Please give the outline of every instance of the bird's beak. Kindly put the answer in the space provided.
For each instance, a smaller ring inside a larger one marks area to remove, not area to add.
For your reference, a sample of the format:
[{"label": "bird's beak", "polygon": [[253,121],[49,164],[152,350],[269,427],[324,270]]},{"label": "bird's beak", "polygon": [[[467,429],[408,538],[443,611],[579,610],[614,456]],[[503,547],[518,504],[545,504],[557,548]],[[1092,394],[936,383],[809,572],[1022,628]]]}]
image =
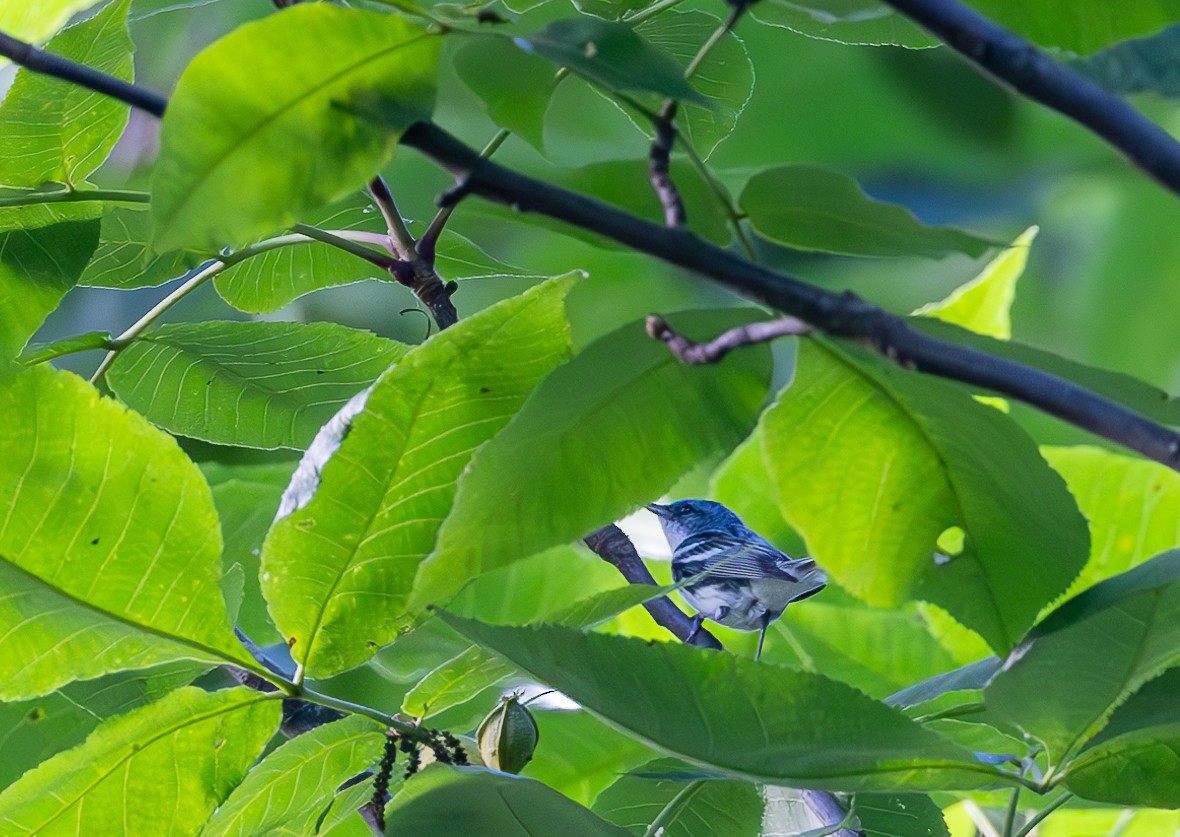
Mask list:
[{"label": "bird's beak", "polygon": [[650,511],[660,517],[666,516],[669,507],[667,506],[656,503],[648,503],[645,507]]}]

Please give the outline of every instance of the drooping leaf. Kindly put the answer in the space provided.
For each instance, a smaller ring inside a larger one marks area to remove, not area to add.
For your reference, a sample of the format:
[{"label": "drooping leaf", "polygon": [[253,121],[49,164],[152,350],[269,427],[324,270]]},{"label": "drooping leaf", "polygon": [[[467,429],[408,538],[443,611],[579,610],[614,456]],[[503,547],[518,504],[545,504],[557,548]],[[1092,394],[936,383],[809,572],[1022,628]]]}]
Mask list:
[{"label": "drooping leaf", "polygon": [[1125,39],[1151,34],[1180,21],[1180,4],[1173,0],[1153,0],[1149,2],[1113,6],[1103,0],[1076,0],[1064,6],[1051,0],[971,0],[970,4],[975,10],[1020,35],[1046,47],[1055,47],[1082,54],[1088,54]]},{"label": "drooping leaf", "polygon": [[110,350],[112,343],[112,336],[107,332],[94,331],[68,337],[46,343],[31,343],[25,346],[18,359],[21,365],[33,365],[46,361],[64,354],[89,350]]},{"label": "drooping leaf", "polygon": [[450,507],[457,478],[474,451],[506,423],[536,382],[569,354],[569,339],[563,302],[573,280],[554,280],[485,310],[434,337],[409,354],[379,381],[336,454],[322,471],[322,482],[310,503],[275,525],[263,549],[263,588],[276,624],[292,644],[292,656],[315,677],[336,673],[366,660],[408,621],[407,599],[418,564],[433,548],[438,527]]},{"label": "drooping leaf", "polygon": [[757,786],[744,780],[696,780],[690,782],[648,778],[642,774],[682,765],[678,761],[665,759],[650,762],[623,776],[598,796],[593,807],[595,813],[640,837],[660,815],[666,837],[710,837],[722,834],[738,837],[757,837],[761,832],[763,802]]},{"label": "drooping leaf", "polygon": [[999,669],[1002,662],[998,657],[989,657],[930,678],[903,689],[884,699],[887,704],[905,708],[928,702],[952,691],[977,690],[983,689]]},{"label": "drooping leaf", "polygon": [[853,802],[855,813],[865,837],[949,837],[949,832],[939,807],[928,796],[920,794],[902,794],[894,795],[861,793],[856,795]]},{"label": "drooping leaf", "polygon": [[496,124],[513,132],[539,150],[544,150],[544,117],[556,85],[552,65],[545,60],[520,49],[500,37],[481,37],[472,39],[455,55],[454,66],[460,78],[483,102],[489,116]]},{"label": "drooping leaf", "polygon": [[400,17],[321,4],[301,4],[243,26],[206,49],[191,62],[180,79],[163,122],[160,155],[153,173],[154,246],[160,251],[188,247],[217,250],[227,244],[238,244],[295,221],[301,212],[341,198],[365,184],[391,156],[400,132],[413,122],[430,116],[434,97],[434,73],[439,40]]},{"label": "drooping leaf", "polygon": [[[691,79],[692,84],[713,106],[707,107],[686,103],[677,121],[698,154],[706,160],[715,148],[730,135],[753,92],[754,82],[754,67],[743,41],[730,30],[713,45]],[[642,21],[635,29],[637,33],[671,56],[683,67],[687,67],[702,46],[723,22],[713,15],[698,11],[670,11]]]},{"label": "drooping leaf", "polygon": [[[442,526],[434,553],[420,566],[413,598],[421,606],[450,595],[467,579],[559,544],[573,541],[662,494],[686,471],[705,457],[727,453],[749,431],[766,396],[769,373],[766,347],[732,354],[716,365],[685,366],[634,322],[604,337],[545,379],[508,426],[476,454],[461,481],[453,509]],[[691,334],[715,334],[749,319],[748,313],[729,310],[682,315],[676,321]]]},{"label": "drooping leaf", "polygon": [[77,283],[84,286],[125,289],[156,286],[180,277],[203,261],[205,257],[195,250],[174,250],[163,253],[154,253],[150,245],[151,215],[143,208],[116,207],[102,216],[99,244]]},{"label": "drooping leaf", "polygon": [[1089,446],[1043,448],[1042,453],[1053,467],[1062,475],[1090,526],[1092,547],[1089,561],[1070,588],[1071,593],[1081,591],[1104,579],[1125,571],[1166,550],[1180,547],[1180,532],[1175,524],[1180,517],[1180,475],[1163,465]]},{"label": "drooping leaf", "polygon": [[0,358],[15,357],[78,279],[98,242],[99,221],[92,220],[57,223],[50,226],[26,230],[18,229],[0,234]]},{"label": "drooping leaf", "polygon": [[983,693],[989,710],[1045,745],[1054,763],[1067,763],[1090,738],[1102,730],[1114,709],[1159,672],[1180,662],[1180,552],[1172,551],[1098,584],[1056,609],[1024,639]]},{"label": "drooping leaf", "polygon": [[368,385],[408,350],[404,345],[371,334],[330,323],[205,322],[165,325],[144,335],[122,350],[106,374],[108,383],[118,397],[154,423],[174,433],[226,445],[264,448],[307,447],[320,427],[351,397]]},{"label": "drooping leaf", "polygon": [[378,761],[383,750],[385,736],[381,725],[368,718],[353,716],[318,727],[289,741],[267,756],[234,790],[205,825],[201,837],[246,837],[277,832],[313,834],[317,818],[331,802],[338,787]]},{"label": "drooping leaf", "polygon": [[205,819],[241,780],[277,727],[281,705],[273,696],[241,688],[211,693],[186,686],[159,701],[103,723],[81,745],[51,758],[0,793],[0,820],[9,834],[65,835],[109,833],[115,823],[123,833],[196,835]]},{"label": "drooping leaf", "polygon": [[[130,107],[115,99],[43,74],[22,68],[0,106],[0,186],[32,188],[55,182],[77,188],[105,160],[127,123]],[[47,51],[127,81],[133,78],[132,49],[126,26],[129,0],[119,0],[106,6],[98,14],[58,34],[46,46]],[[83,202],[0,209],[0,229],[28,229],[65,221],[98,218],[102,204]],[[0,5],[0,23],[5,19],[4,7]],[[12,29],[0,28],[11,35]]]},{"label": "drooping leaf", "polygon": [[[937,603],[1003,653],[1016,644],[1046,604],[1063,592],[1084,564],[1089,548],[1087,527],[1060,477],[1045,464],[1031,439],[1002,412],[980,405],[955,386],[903,370],[869,354],[813,339],[801,344],[795,380],[764,419],[764,457],[773,474],[784,515],[802,532],[815,558],[845,588],[875,605],[894,605],[911,598]],[[939,544],[940,535],[955,528],[966,534],[957,551]]]},{"label": "drooping leaf", "polygon": [[458,833],[496,834],[500,837],[537,837],[559,833],[583,835],[587,837],[621,837],[628,834],[536,780],[479,768],[436,765],[414,777],[390,803],[386,814],[387,832],[410,837],[442,837]]},{"label": "drooping leaf", "polygon": [[1149,92],[1172,98],[1180,96],[1180,73],[1173,59],[1180,42],[1180,29],[1172,25],[1149,37],[1122,41],[1111,45],[1096,54],[1069,62],[1069,67],[1099,84],[1110,92],[1122,95]]},{"label": "drooping leaf", "polygon": [[1008,340],[1011,336],[1011,323],[1010,310],[1015,294],[1016,284],[1023,272],[1027,261],[1028,251],[1038,231],[1038,227],[1031,227],[987,265],[975,279],[961,286],[945,299],[918,309],[914,315],[931,317],[953,323],[975,332],[1001,340]]},{"label": "drooping leaf", "polygon": [[848,686],[824,677],[683,645],[658,643],[546,625],[518,628],[487,625],[443,613],[446,622],[470,639],[497,651],[545,683],[562,691],[600,717],[673,755],[756,780],[832,790],[967,788],[989,781],[988,774],[967,751]]},{"label": "drooping leaf", "polygon": [[763,23],[783,28],[816,39],[856,45],[893,45],[912,48],[925,48],[938,46],[940,42],[879,0],[839,0],[824,2],[813,0],[802,3],[791,0],[769,0],[751,9],[753,17]]},{"label": "drooping leaf", "polygon": [[470,700],[491,686],[501,683],[516,673],[515,667],[505,661],[499,656],[479,646],[471,645],[432,670],[404,696],[401,709],[412,716],[427,718]]},{"label": "drooping leaf", "polygon": [[688,84],[681,69],[671,57],[651,44],[628,26],[591,17],[582,16],[554,21],[533,35],[516,37],[514,41],[521,49],[540,56],[610,90],[625,92],[647,92],[674,99],[703,103],[707,101]]},{"label": "drooping leaf", "polygon": [[904,207],[877,201],[867,196],[853,179],[837,172],[808,165],[784,165],[762,170],[748,180],[739,199],[739,204],[756,230],[769,239],[792,248],[857,256],[938,258],[959,252],[978,257],[994,246],[994,242],[951,228],[930,227],[922,224]]},{"label": "drooping leaf", "polygon": [[167,436],[70,374],[38,367],[14,376],[0,388],[0,406],[6,418],[0,434],[0,573],[7,596],[0,603],[0,696],[12,700],[44,694],[66,682],[182,658],[216,662],[252,661],[233,636],[219,586],[221,540],[209,489],[196,468]]},{"label": "drooping leaf", "polygon": [[1113,712],[1106,726],[1069,765],[1065,777],[1065,786],[1082,797],[1097,801],[1127,805],[1175,808],[1180,806],[1180,769],[1175,755],[1180,744],[1180,712],[1177,707],[1176,696],[1180,687],[1180,669],[1174,667],[1148,682]]}]

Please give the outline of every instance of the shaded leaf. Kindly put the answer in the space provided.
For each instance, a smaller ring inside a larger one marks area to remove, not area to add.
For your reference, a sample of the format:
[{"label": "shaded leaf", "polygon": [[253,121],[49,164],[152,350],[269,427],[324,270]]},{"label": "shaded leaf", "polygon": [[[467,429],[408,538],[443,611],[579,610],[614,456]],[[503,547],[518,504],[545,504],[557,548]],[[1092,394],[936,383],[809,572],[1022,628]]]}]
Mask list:
[{"label": "shaded leaf", "polygon": [[227,244],[237,244],[295,221],[301,212],[336,200],[365,184],[391,156],[401,130],[432,112],[438,39],[397,16],[317,4],[301,4],[243,26],[197,55],[182,75],[163,121],[160,155],[152,175],[152,209],[155,219],[154,247],[162,251],[188,246],[216,250]]},{"label": "shaded leaf", "polygon": [[658,643],[544,625],[519,628],[491,626],[443,613],[444,620],[466,637],[497,651],[545,683],[563,692],[608,722],[641,737],[669,753],[756,780],[830,789],[967,788],[989,781],[987,773],[968,752],[848,686],[824,677],[683,645]]},{"label": "shaded leaf", "polygon": [[1149,2],[1113,6],[1103,0],[1076,0],[1066,5],[1049,0],[971,0],[971,7],[1003,26],[1043,46],[1056,47],[1083,54],[1091,53],[1128,38],[1151,34],[1168,25],[1180,22],[1180,4],[1174,0],[1153,0]]},{"label": "shaded leaf", "polygon": [[[843,587],[873,604],[894,605],[909,599],[926,599],[939,605],[1002,652],[1011,648],[1031,625],[1041,608],[1065,590],[1086,560],[1089,539],[1085,523],[1060,477],[1048,467],[1025,432],[1000,412],[981,405],[953,385],[900,369],[865,352],[814,339],[801,344],[795,381],[764,418],[764,456],[773,473],[784,513],[806,538],[813,555]],[[957,553],[940,544],[940,536],[954,526],[966,535]]]},{"label": "shaded leaf", "polygon": [[433,548],[438,527],[451,505],[457,478],[476,448],[496,433],[519,407],[534,384],[569,354],[569,339],[563,302],[572,279],[549,282],[483,311],[438,334],[407,355],[378,382],[335,455],[322,470],[322,482],[309,504],[275,524],[263,549],[263,588],[276,624],[292,644],[293,658],[317,678],[341,671],[367,659],[411,619],[406,602],[418,564]]},{"label": "shaded leaf", "polygon": [[516,673],[515,667],[505,661],[499,656],[479,646],[471,645],[431,671],[406,694],[402,702],[402,709],[411,716],[426,718],[467,702],[488,688],[504,681]]},{"label": "shaded leaf", "polygon": [[[647,337],[641,323],[632,323],[595,342],[569,363],[548,375],[505,429],[475,455],[459,486],[454,506],[439,532],[437,547],[418,572],[412,601],[425,605],[453,594],[464,580],[559,544],[573,541],[660,495],[694,464],[709,456],[727,453],[750,429],[765,398],[769,373],[766,347],[730,354],[719,365],[683,366],[662,344]],[[713,334],[749,319],[749,313],[729,310],[680,315],[676,323],[691,334]]]},{"label": "shaded leaf", "polygon": [[341,405],[367,386],[408,350],[406,346],[369,333],[329,323],[204,322],[166,325],[141,336],[123,350],[107,372],[107,381],[117,396],[154,423],[174,433],[226,445],[266,448],[305,448]]},{"label": "shaded leaf", "polygon": [[865,837],[949,837],[949,833],[940,808],[927,796],[919,794],[890,795],[861,793],[854,796],[854,810]]},{"label": "shaded leaf", "polygon": [[454,57],[454,67],[461,80],[482,100],[489,116],[496,124],[513,132],[539,150],[544,149],[544,118],[556,85],[553,68],[549,63],[516,47],[501,37],[473,37]]},{"label": "shaded leaf", "polygon": [[809,37],[841,43],[859,45],[893,45],[912,48],[924,48],[938,46],[940,42],[884,3],[874,0],[830,0],[826,2],[786,0],[768,0],[752,8],[752,17],[763,23],[784,28]]},{"label": "shaded leaf", "polygon": [[[243,777],[279,724],[280,700],[244,688],[212,693],[186,686],[157,702],[101,724],[82,745],[51,758],[0,793],[0,818],[8,834],[64,835],[109,833],[114,822],[127,834],[196,834],[207,817]],[[150,804],[128,804],[128,799],[150,800]]]},{"label": "shaded leaf", "polygon": [[1180,27],[1172,26],[1149,37],[1122,41],[1111,45],[1096,54],[1069,62],[1071,68],[1113,93],[1124,95],[1143,92],[1150,92],[1173,98],[1180,96],[1180,70],[1173,59],[1180,44]]},{"label": "shaded leaf", "polygon": [[590,805],[604,789],[617,779],[620,773],[652,759],[656,753],[632,736],[617,731],[587,711],[542,710],[533,705],[533,714],[540,731],[541,743],[524,772],[527,776],[537,779],[584,805]]},{"label": "shaded leaf", "polygon": [[748,180],[739,199],[739,205],[757,231],[771,240],[796,249],[821,251],[855,256],[940,258],[958,251],[977,257],[994,246],[994,242],[950,228],[929,227],[922,224],[904,207],[877,201],[867,196],[853,178],[833,171],[806,165],[785,165],[762,170]]},{"label": "shaded leaf", "polygon": [[884,699],[885,703],[903,708],[914,706],[930,701],[950,692],[968,690],[979,690],[985,687],[1000,667],[1002,661],[997,657],[989,657],[932,677],[903,689]]}]

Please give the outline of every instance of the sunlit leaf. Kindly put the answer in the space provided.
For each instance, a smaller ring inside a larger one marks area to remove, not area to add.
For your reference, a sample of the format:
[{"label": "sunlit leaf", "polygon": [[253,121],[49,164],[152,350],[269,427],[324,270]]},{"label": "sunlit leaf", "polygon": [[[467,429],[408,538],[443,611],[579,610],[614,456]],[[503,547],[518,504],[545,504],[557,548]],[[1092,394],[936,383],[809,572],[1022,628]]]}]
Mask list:
[{"label": "sunlit leaf", "polygon": [[155,253],[150,246],[151,215],[143,208],[116,207],[102,216],[99,245],[77,284],[81,285],[123,289],[156,286],[180,277],[206,259],[202,254],[191,250],[175,250],[164,253]]}]

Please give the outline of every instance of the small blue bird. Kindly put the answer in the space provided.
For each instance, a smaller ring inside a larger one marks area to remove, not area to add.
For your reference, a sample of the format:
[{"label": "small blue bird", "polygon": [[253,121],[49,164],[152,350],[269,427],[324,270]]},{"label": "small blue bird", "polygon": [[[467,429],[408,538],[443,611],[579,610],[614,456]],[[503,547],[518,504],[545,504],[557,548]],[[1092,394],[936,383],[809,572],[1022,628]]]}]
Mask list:
[{"label": "small blue bird", "polygon": [[826,586],[827,576],[811,558],[793,559],[748,528],[734,512],[717,502],[693,499],[666,504],[649,503],[646,508],[657,515],[673,553],[672,574],[676,582],[700,576],[680,590],[685,598],[697,611],[689,641],[696,636],[704,617],[737,630],[761,632],[755,657],[760,659],[767,627],[784,612],[788,604],[814,595]]}]

